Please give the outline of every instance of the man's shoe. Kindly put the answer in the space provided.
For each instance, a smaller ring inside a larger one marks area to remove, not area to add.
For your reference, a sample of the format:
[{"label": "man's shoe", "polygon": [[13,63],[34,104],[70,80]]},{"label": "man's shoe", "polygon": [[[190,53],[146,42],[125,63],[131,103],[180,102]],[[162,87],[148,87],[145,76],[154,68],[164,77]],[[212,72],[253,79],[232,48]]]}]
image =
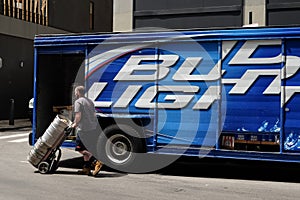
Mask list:
[{"label": "man's shoe", "polygon": [[90,175],[91,173],[91,169],[88,167],[83,167],[83,169],[82,170],[78,170],[78,174],[83,175]]},{"label": "man's shoe", "polygon": [[94,164],[94,170],[92,174],[94,176],[96,176],[99,172],[101,168],[103,165],[100,161],[97,160]]}]

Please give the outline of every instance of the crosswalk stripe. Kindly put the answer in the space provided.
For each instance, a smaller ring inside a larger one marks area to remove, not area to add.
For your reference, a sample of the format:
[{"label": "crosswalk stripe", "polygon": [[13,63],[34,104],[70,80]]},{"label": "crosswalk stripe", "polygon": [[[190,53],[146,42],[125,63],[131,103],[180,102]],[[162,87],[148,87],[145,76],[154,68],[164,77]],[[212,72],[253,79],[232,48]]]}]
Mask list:
[{"label": "crosswalk stripe", "polygon": [[8,141],[9,142],[15,143],[26,142],[28,141],[28,138],[23,138],[19,139]]},{"label": "crosswalk stripe", "polygon": [[4,136],[0,136],[0,141],[2,139],[6,139],[18,137],[28,136],[30,134],[28,133],[24,133],[22,134],[17,134]]}]

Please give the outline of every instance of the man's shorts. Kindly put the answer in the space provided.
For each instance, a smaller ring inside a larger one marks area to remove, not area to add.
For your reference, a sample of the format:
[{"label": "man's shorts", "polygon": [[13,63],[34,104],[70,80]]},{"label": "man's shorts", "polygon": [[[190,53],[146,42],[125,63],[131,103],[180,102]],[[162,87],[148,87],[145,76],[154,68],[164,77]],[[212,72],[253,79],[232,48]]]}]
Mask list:
[{"label": "man's shorts", "polygon": [[82,151],[86,150],[86,148],[80,139],[80,138],[78,135],[76,139],[76,144],[75,151]]},{"label": "man's shorts", "polygon": [[[78,130],[76,140],[76,144],[75,151],[82,151],[87,150],[86,146],[85,146],[80,138],[81,135],[83,139],[84,138],[85,138],[84,142],[85,140],[89,141],[91,143],[87,144],[88,148],[92,148],[88,150],[90,151],[92,149],[93,151],[93,147],[96,147],[96,144],[93,144],[92,141],[97,141],[98,137],[97,131],[99,131],[96,129],[94,130],[86,131]],[[87,135],[89,139],[87,140]]]}]

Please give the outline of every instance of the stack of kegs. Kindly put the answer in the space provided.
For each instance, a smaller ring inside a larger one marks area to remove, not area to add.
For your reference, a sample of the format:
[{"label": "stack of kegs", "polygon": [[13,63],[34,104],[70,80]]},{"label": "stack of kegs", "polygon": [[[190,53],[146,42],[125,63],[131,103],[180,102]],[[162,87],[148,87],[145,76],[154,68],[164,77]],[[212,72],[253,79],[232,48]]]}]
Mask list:
[{"label": "stack of kegs", "polygon": [[65,134],[65,130],[71,123],[71,121],[62,115],[57,115],[53,121],[43,134],[37,141],[29,153],[27,159],[34,167],[38,167],[39,163],[47,159],[51,152],[53,150],[59,146],[64,140],[66,136]]}]

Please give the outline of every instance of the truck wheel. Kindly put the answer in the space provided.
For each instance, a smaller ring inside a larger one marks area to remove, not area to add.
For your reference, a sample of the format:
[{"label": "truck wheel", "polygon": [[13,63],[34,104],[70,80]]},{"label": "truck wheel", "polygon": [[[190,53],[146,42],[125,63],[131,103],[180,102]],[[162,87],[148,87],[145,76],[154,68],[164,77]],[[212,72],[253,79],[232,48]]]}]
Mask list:
[{"label": "truck wheel", "polygon": [[106,165],[114,169],[121,171],[131,172],[135,162],[137,161],[137,153],[144,153],[144,148],[143,141],[141,137],[137,131],[131,127],[126,125],[112,125],[107,127],[100,136],[98,141],[97,150],[98,155],[102,162]]}]

